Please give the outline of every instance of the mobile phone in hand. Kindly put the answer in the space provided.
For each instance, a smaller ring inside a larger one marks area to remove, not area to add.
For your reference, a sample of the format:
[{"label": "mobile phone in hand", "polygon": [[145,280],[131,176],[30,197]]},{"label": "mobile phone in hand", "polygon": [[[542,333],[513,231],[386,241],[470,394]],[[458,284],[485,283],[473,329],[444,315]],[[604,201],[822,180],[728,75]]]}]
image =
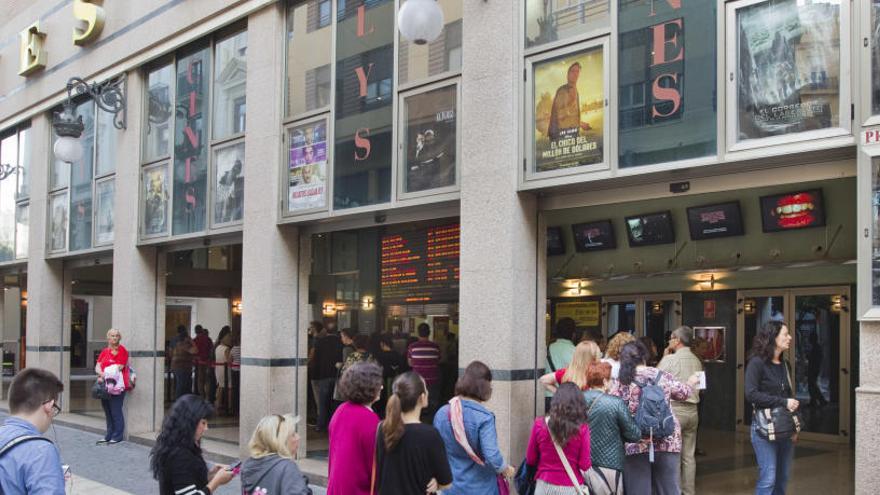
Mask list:
[{"label": "mobile phone in hand", "polygon": [[233,475],[236,476],[240,473],[242,461],[238,460],[240,461],[235,462],[234,464],[230,465],[228,469],[233,472]]}]

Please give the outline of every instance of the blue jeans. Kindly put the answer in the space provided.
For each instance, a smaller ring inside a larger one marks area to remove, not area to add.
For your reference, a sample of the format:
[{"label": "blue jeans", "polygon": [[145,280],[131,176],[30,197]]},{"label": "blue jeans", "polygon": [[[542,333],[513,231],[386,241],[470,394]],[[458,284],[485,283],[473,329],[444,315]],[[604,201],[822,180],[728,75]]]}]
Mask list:
[{"label": "blue jeans", "polygon": [[332,402],[334,387],[336,382],[336,378],[324,378],[312,381],[316,401],[317,413],[317,428],[323,430],[327,429],[331,416]]},{"label": "blue jeans", "polygon": [[123,411],[123,405],[125,392],[118,395],[111,395],[109,399],[105,399],[101,401],[105,416],[106,422],[106,431],[104,440],[109,441],[122,441],[124,436],[125,428],[125,423]]},{"label": "blue jeans", "polygon": [[753,423],[751,430],[751,440],[757,459],[759,474],[755,490],[755,495],[784,495],[787,482],[789,477],[793,454],[793,442],[789,439],[771,442],[759,436]]},{"label": "blue jeans", "polygon": [[184,395],[192,393],[192,372],[191,368],[186,370],[173,370],[175,381],[175,400]]}]

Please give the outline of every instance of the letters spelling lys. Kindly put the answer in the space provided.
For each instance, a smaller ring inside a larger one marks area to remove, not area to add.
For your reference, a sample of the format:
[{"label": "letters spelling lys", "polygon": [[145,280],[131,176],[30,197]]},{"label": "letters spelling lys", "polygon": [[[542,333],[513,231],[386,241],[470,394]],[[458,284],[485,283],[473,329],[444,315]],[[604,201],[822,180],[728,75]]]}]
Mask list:
[{"label": "letters spelling lys", "polygon": [[[47,52],[44,47],[47,33],[40,30],[40,23],[38,19],[19,34],[20,46],[19,75],[26,77],[45,68],[47,63]],[[79,25],[73,27],[73,43],[78,46],[84,46],[96,40],[103,29],[105,20],[105,12],[102,6],[90,3],[86,0],[73,0],[72,9],[73,17],[77,20]]]}]

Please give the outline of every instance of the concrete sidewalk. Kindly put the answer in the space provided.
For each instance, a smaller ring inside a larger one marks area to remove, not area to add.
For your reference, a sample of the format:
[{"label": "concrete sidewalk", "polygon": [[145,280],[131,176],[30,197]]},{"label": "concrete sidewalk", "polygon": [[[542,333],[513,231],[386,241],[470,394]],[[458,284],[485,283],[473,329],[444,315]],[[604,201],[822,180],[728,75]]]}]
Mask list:
[{"label": "concrete sidewalk", "polygon": [[[72,480],[67,483],[68,494],[99,494],[116,495],[127,494],[146,495],[159,493],[158,482],[153,479],[149,469],[149,447],[129,442],[99,446],[94,443],[103,437],[97,434],[65,426],[55,425],[45,434],[58,445],[63,463],[70,465]],[[228,484],[214,492],[220,495],[241,495],[240,479],[236,477]],[[324,488],[313,487],[314,495],[325,495]],[[0,414],[0,420],[5,420],[7,414]]]}]

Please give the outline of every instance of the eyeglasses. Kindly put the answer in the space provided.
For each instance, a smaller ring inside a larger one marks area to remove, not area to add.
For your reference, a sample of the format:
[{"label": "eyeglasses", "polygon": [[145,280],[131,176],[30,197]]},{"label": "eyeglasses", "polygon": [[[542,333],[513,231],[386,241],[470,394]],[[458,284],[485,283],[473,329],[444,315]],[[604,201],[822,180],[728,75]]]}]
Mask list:
[{"label": "eyeglasses", "polygon": [[46,403],[52,402],[52,417],[55,417],[59,415],[62,411],[62,409],[59,403],[58,399],[50,399],[45,401],[44,400],[43,404],[48,404]]}]

